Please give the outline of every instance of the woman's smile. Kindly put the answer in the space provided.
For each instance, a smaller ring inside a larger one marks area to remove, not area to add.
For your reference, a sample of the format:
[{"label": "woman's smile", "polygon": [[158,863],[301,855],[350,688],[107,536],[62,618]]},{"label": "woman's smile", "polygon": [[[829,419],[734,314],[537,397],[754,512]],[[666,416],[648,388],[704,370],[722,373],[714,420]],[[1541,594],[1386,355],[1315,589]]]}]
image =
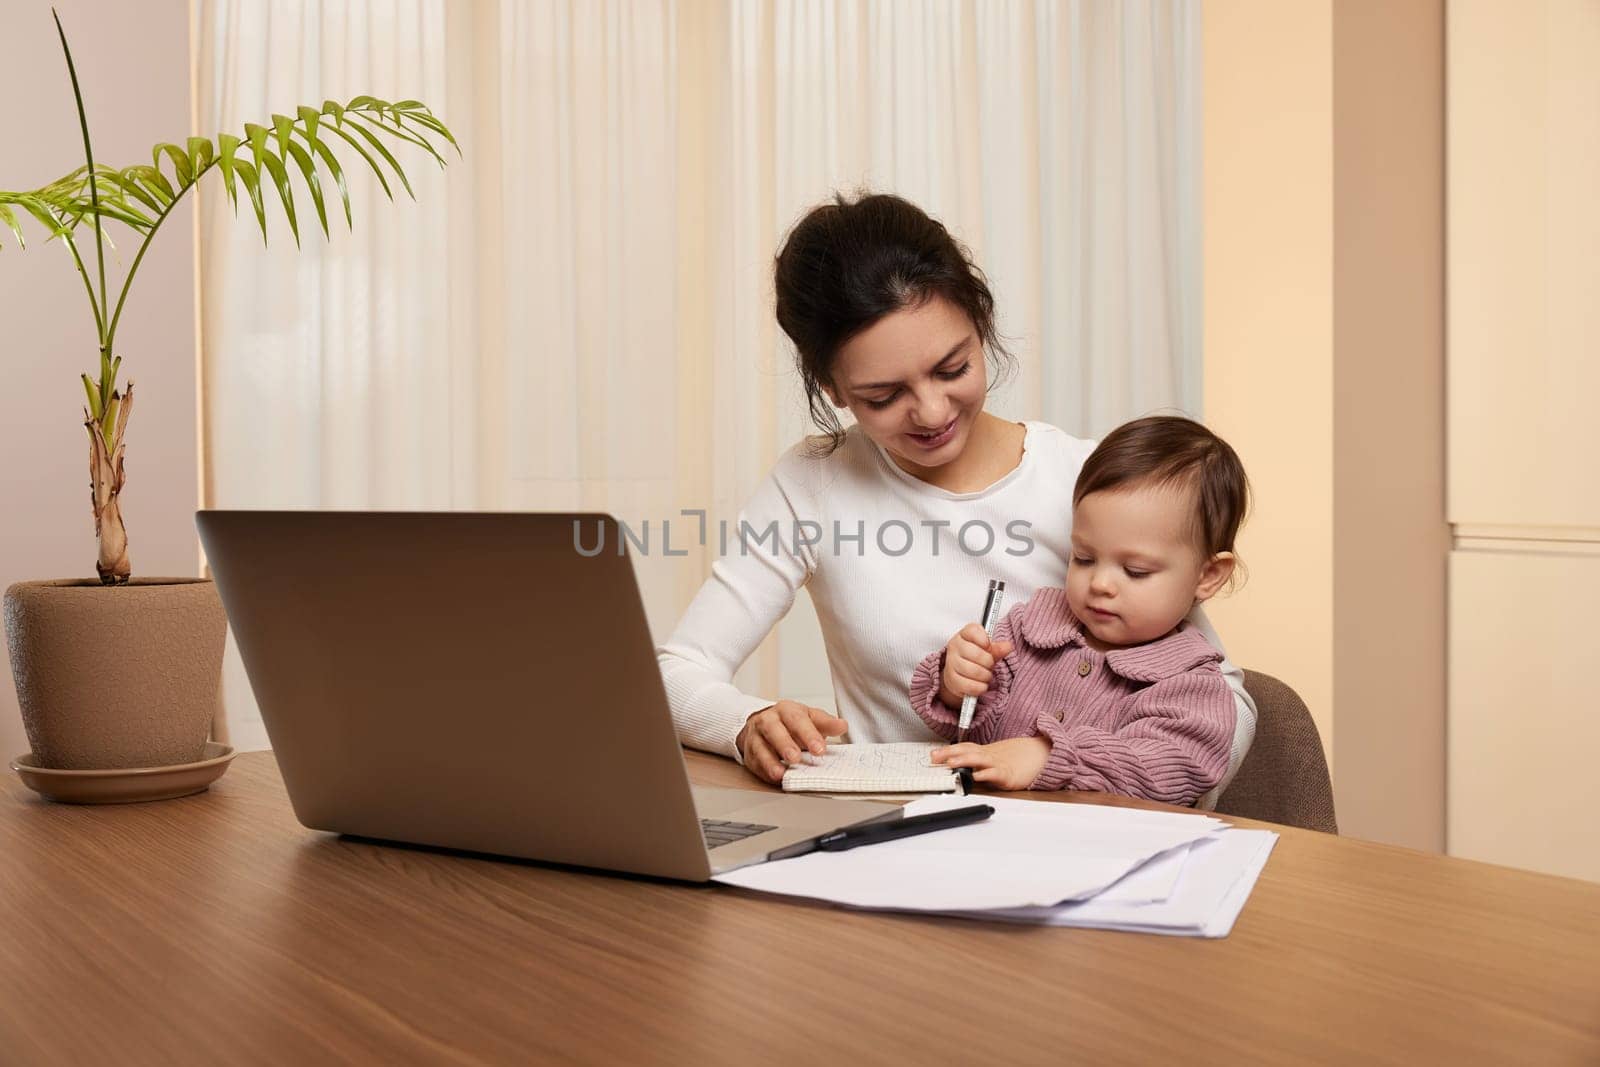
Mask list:
[{"label": "woman's smile", "polygon": [[941,447],[951,441],[954,437],[960,420],[958,416],[953,418],[943,427],[930,433],[911,432],[906,435],[916,444],[920,447],[929,450]]}]

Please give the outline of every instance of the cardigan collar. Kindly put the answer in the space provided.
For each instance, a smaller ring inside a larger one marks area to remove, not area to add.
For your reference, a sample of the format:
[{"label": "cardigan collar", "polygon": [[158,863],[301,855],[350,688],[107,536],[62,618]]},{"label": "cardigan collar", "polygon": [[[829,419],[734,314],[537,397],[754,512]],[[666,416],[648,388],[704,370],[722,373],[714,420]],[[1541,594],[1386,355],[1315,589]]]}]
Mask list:
[{"label": "cardigan collar", "polygon": [[[1185,621],[1172,633],[1163,638],[1135,646],[1111,649],[1105,653],[1106,663],[1113,672],[1129,681],[1154,682],[1178,675],[1209,661],[1221,661],[1222,655]],[[1034,649],[1047,650],[1069,646],[1088,647],[1081,622],[1069,608],[1064,590],[1055,587],[1038,590],[1019,613],[1016,628],[1018,638]]]}]

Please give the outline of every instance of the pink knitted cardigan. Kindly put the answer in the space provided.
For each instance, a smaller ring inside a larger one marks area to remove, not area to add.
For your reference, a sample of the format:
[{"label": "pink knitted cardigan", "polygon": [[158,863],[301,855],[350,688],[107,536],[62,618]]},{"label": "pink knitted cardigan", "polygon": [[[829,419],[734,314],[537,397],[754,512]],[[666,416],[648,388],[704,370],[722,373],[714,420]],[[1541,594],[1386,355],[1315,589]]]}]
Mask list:
[{"label": "pink knitted cardigan", "polygon": [[[1014,650],[997,664],[989,690],[980,698],[968,740],[983,743],[1038,734],[1051,742],[1051,753],[1031,789],[1070,789],[1107,792],[1190,806],[1220,781],[1227,768],[1236,714],[1234,696],[1219,668],[1222,655],[1186,623],[1159,640],[1101,653],[1085,643],[1082,624],[1070,610],[1064,590],[1049,588],[1008,612],[996,629],[994,638],[1014,642]],[[910,683],[910,700],[917,713],[941,738],[955,739],[957,714],[938,699],[945,652],[941,649],[922,659]]]}]

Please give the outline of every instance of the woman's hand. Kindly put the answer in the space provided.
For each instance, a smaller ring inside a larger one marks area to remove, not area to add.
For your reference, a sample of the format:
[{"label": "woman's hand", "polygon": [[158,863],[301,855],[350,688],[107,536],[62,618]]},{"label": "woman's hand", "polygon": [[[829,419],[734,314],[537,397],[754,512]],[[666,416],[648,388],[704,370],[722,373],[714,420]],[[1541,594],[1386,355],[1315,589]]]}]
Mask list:
[{"label": "woman's hand", "polygon": [[735,741],[743,756],[745,765],[757,777],[774,784],[779,783],[788,765],[800,762],[803,750],[820,756],[826,751],[826,738],[842,736],[847,730],[846,721],[821,709],[790,700],[780,700],[775,704],[751,715]]},{"label": "woman's hand", "polygon": [[985,745],[964,743],[936,749],[931,754],[932,762],[953,768],[974,767],[973,780],[1004,791],[1015,791],[1029,789],[1044,767],[1051,750],[1051,742],[1040,734],[1029,737],[1009,739]]},{"label": "woman's hand", "polygon": [[981,625],[975,622],[968,624],[951,639],[945,649],[945,663],[941,678],[939,699],[948,708],[957,710],[965,696],[979,697],[986,692],[992,679],[995,662],[1012,652],[1012,643],[1008,641],[994,641]]}]

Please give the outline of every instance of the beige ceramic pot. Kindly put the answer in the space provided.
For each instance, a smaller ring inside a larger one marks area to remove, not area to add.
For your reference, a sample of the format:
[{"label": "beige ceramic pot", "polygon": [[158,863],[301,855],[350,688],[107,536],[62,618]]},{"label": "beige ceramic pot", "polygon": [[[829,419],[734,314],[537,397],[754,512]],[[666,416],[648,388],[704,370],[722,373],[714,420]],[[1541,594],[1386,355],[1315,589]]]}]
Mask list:
[{"label": "beige ceramic pot", "polygon": [[106,586],[92,579],[16,583],[4,593],[4,622],[11,665],[25,728],[37,766],[58,769],[134,768],[192,763],[202,758],[218,697],[227,619],[210,580],[181,578],[136,578],[124,586]]}]

